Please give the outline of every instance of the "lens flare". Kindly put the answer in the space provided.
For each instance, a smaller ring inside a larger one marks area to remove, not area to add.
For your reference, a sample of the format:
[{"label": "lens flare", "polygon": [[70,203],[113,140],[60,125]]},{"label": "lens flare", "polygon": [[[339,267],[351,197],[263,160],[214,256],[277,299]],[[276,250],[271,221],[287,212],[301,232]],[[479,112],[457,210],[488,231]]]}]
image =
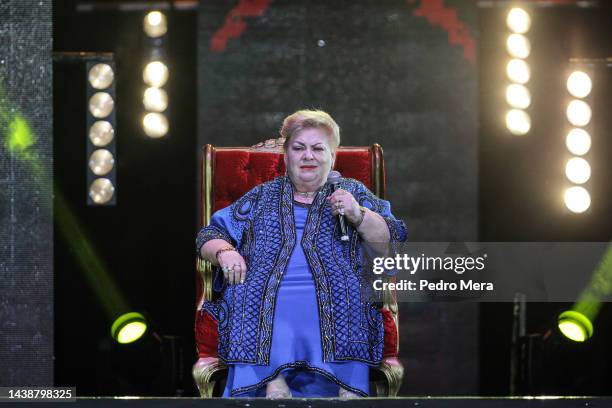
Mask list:
[{"label": "lens flare", "polygon": [[161,87],[165,85],[168,79],[169,73],[167,66],[163,62],[159,61],[153,61],[147,64],[143,72],[143,78],[144,82],[150,86],[155,87]]},{"label": "lens flare", "polygon": [[152,138],[157,138],[165,136],[167,133],[169,128],[169,124],[166,116],[160,113],[149,113],[144,116],[143,121],[143,128],[146,135]]},{"label": "lens flare", "polygon": [[567,86],[568,92],[577,98],[583,98],[589,95],[592,89],[592,83],[591,79],[589,75],[582,71],[574,71],[569,75],[567,82]]},{"label": "lens flare", "polygon": [[583,129],[577,128],[573,128],[568,134],[566,138],[566,145],[569,151],[573,154],[580,156],[586,154],[590,150],[591,144],[591,138],[588,132]]},{"label": "lens flare", "polygon": [[567,208],[571,211],[575,213],[583,213],[589,208],[591,204],[591,200],[590,195],[587,190],[583,187],[579,186],[574,186],[567,189],[564,194],[564,201]]},{"label": "lens flare", "polygon": [[531,125],[531,121],[529,116],[524,110],[513,109],[508,112],[506,116],[506,125],[508,129],[512,134],[519,135],[523,135],[529,132]]},{"label": "lens flare", "polygon": [[149,37],[153,38],[157,38],[163,36],[167,31],[167,20],[166,16],[162,13],[158,11],[150,11],[145,17],[143,23],[143,28],[145,32]]},{"label": "lens flare", "polygon": [[89,167],[93,173],[99,176],[106,175],[113,169],[114,165],[114,158],[111,152],[105,149],[96,149],[91,155],[89,161]]},{"label": "lens flare", "polygon": [[569,121],[572,125],[577,126],[586,126],[590,122],[592,113],[589,105],[585,102],[581,100],[572,100],[568,105],[566,114]]},{"label": "lens flare", "polygon": [[110,201],[113,197],[115,188],[110,180],[106,178],[99,178],[94,180],[90,187],[89,195],[93,202],[97,204],[104,204]]},{"label": "lens flare", "polygon": [[521,34],[512,34],[508,36],[506,46],[507,44],[507,50],[510,55],[515,58],[525,59],[530,55],[531,45],[527,37]]},{"label": "lens flare", "polygon": [[106,146],[111,143],[114,137],[114,130],[110,122],[106,121],[96,121],[91,127],[89,133],[89,138],[92,144],[98,147],[102,147]]},{"label": "lens flare", "polygon": [[143,97],[143,104],[146,110],[156,112],[162,112],[166,110],[168,105],[168,96],[166,91],[162,89],[154,87],[150,87],[145,90]]},{"label": "lens flare", "polygon": [[104,118],[110,115],[114,107],[114,103],[113,99],[109,93],[103,92],[97,92],[90,98],[89,103],[89,110],[92,115],[96,118]]},{"label": "lens flare", "polygon": [[520,8],[512,8],[509,12],[507,16],[506,22],[509,29],[515,33],[524,34],[529,31],[531,24],[531,20],[530,16],[524,9]]},{"label": "lens flare", "polygon": [[101,63],[95,65],[89,70],[88,79],[89,82],[92,87],[100,90],[108,88],[112,83],[114,79],[114,72],[110,65]]},{"label": "lens flare", "polygon": [[528,63],[521,59],[513,59],[508,62],[506,69],[507,75],[510,80],[517,83],[521,84],[525,84],[529,81],[530,77],[530,69]]},{"label": "lens flare", "polygon": [[531,99],[530,93],[528,89],[524,86],[519,84],[512,84],[507,87],[506,94],[506,100],[508,104],[514,108],[521,109],[526,109],[530,105]]}]

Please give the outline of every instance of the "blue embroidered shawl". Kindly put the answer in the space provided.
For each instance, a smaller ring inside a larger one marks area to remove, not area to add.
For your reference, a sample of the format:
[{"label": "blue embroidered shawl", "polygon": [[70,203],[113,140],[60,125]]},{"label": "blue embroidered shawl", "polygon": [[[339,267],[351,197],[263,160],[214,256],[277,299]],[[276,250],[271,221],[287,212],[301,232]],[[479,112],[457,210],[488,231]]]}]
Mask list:
[{"label": "blue embroidered shawl", "polygon": [[[217,320],[219,337],[219,358],[227,363],[269,364],[276,295],[283,275],[296,242],[293,212],[293,187],[287,176],[282,176],[254,188],[231,205],[214,213],[210,224],[199,231],[196,242],[198,253],[203,244],[212,239],[222,239],[234,245],[245,259],[248,270],[244,284],[224,285],[222,275],[217,268],[214,289],[223,292],[218,300],[204,303],[203,308]],[[331,192],[331,187],[326,184],[315,198],[310,208],[301,244],[312,272],[318,301],[323,358],[329,362],[350,360],[378,364],[382,357],[384,331],[380,312],[374,303],[362,298],[359,287],[364,283],[360,235],[349,226],[349,242],[341,242],[336,219],[325,199]],[[407,236],[405,224],[391,215],[389,202],[376,197],[361,183],[352,179],[342,179],[340,187],[351,193],[360,204],[381,215],[387,224],[392,242],[405,241]]]}]

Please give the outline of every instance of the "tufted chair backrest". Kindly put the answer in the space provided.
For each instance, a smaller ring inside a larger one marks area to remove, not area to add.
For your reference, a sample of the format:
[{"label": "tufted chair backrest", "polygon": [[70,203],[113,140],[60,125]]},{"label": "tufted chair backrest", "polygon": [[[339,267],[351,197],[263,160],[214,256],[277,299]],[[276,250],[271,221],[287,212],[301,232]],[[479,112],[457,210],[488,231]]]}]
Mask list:
[{"label": "tufted chair backrest", "polygon": [[[282,145],[271,148],[261,144],[251,147],[240,147],[222,148],[206,145],[203,157],[202,168],[202,189],[200,226],[206,225],[214,212],[229,205],[255,186],[281,175],[286,171],[283,158]],[[384,199],[385,189],[385,178],[384,163],[382,159],[382,149],[379,145],[375,144],[369,147],[339,147],[337,154],[335,169],[341,173],[343,177],[353,178],[363,182],[372,192]]]}]

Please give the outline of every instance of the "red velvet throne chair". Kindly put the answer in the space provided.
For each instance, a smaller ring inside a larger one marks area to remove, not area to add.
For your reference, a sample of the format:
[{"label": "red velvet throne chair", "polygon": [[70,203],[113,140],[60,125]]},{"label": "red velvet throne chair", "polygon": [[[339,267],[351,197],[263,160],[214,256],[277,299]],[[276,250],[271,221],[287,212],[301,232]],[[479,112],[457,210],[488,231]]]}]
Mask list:
[{"label": "red velvet throne chair", "polygon": [[[230,147],[218,148],[208,144],[203,150],[201,173],[202,177],[200,208],[200,226],[207,225],[214,212],[227,206],[255,186],[283,174],[285,170],[282,147],[284,138],[268,140],[251,147]],[[202,397],[211,397],[216,384],[227,372],[227,368],[219,361],[217,351],[217,322],[201,310],[202,301],[213,299],[212,282],[213,275],[211,264],[197,257],[197,289],[195,327],[195,336],[198,361],[194,364],[192,374]],[[374,384],[377,396],[396,396],[403,378],[403,367],[398,359],[398,310],[395,294],[387,291],[384,295],[383,318],[385,330],[383,360],[379,367],[371,371],[371,380]],[[360,180],[377,196],[385,198],[385,173],[382,149],[377,143],[369,147],[339,147],[335,167],[343,176]]]}]

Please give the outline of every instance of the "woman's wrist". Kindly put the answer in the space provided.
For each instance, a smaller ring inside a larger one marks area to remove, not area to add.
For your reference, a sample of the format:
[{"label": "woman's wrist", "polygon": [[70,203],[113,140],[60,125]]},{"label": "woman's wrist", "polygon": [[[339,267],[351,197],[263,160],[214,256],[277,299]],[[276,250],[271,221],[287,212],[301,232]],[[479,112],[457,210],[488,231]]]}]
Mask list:
[{"label": "woman's wrist", "polygon": [[362,206],[359,206],[358,208],[359,212],[357,217],[355,221],[352,223],[354,228],[357,229],[363,222],[365,218],[366,214],[366,208]]},{"label": "woman's wrist", "polygon": [[217,263],[220,265],[222,263],[219,261],[219,257],[222,253],[230,251],[236,251],[236,250],[233,246],[228,244],[222,247],[215,252],[215,256],[214,256]]}]

